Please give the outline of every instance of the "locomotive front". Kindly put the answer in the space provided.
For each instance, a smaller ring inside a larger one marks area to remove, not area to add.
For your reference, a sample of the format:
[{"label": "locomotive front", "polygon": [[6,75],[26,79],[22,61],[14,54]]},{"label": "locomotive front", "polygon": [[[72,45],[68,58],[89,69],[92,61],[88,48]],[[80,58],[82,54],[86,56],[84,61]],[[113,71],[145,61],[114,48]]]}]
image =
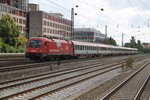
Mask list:
[{"label": "locomotive front", "polygon": [[25,56],[26,58],[30,58],[32,60],[41,59],[44,55],[43,54],[44,50],[43,46],[45,42],[46,44],[45,40],[46,42],[45,38],[35,37],[32,38],[31,37],[27,43],[26,48],[27,48],[26,51]]}]

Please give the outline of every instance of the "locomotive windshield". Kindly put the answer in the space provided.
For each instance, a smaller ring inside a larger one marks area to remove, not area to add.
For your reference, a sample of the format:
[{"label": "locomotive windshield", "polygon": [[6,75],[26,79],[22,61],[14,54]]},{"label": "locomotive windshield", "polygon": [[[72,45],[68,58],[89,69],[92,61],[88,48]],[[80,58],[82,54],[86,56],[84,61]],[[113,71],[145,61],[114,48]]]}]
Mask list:
[{"label": "locomotive windshield", "polygon": [[29,43],[29,47],[34,48],[39,48],[41,44],[42,41],[40,40],[30,40]]}]

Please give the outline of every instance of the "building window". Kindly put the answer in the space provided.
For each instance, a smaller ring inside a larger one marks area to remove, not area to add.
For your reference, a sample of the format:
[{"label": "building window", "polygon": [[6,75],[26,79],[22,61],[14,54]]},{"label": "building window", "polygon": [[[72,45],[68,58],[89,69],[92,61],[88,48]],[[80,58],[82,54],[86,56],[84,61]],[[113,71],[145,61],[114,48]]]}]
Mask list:
[{"label": "building window", "polygon": [[49,33],[49,29],[47,27],[47,33]]},{"label": "building window", "polygon": [[22,31],[22,26],[19,26],[20,31]]},{"label": "building window", "polygon": [[22,19],[19,19],[19,23],[22,24]]},{"label": "building window", "polygon": [[47,22],[47,26],[49,26],[49,22]]},{"label": "building window", "polygon": [[46,21],[44,21],[43,24],[46,25]]},{"label": "building window", "polygon": [[23,20],[23,24],[26,24],[26,20]]},{"label": "building window", "polygon": [[19,11],[19,16],[22,16],[22,11]]},{"label": "building window", "polygon": [[46,33],[46,28],[45,29],[44,27],[43,32]]}]

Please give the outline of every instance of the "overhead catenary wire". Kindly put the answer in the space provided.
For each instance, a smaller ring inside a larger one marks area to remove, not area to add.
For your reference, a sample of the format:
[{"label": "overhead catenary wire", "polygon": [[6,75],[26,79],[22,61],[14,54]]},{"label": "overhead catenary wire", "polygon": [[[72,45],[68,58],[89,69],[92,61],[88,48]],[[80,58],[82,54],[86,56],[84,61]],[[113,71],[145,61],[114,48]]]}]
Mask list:
[{"label": "overhead catenary wire", "polygon": [[49,2],[57,6],[62,8],[63,9],[68,10],[66,11],[71,11],[71,10],[64,7],[51,1],[50,0],[46,0]]},{"label": "overhead catenary wire", "polygon": [[47,7],[56,9],[60,10],[60,9],[66,12],[68,12],[68,10],[60,8],[59,8],[52,6],[49,5],[38,1],[36,0],[37,1],[31,0],[29,1],[34,2]]},{"label": "overhead catenary wire", "polygon": [[143,22],[144,23],[146,22],[144,20],[134,8],[131,2],[129,1],[131,0],[127,0],[128,2],[128,3],[134,11],[136,14],[137,12],[137,14],[139,17],[139,19],[140,17]]},{"label": "overhead catenary wire", "polygon": [[149,9],[147,5],[141,0],[139,0],[142,5],[147,9]]}]

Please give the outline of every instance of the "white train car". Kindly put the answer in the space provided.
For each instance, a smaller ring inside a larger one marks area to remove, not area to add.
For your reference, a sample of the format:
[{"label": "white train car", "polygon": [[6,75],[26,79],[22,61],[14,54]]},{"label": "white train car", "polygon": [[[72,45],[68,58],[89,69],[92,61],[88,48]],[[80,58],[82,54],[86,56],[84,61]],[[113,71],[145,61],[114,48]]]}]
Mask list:
[{"label": "white train car", "polygon": [[72,41],[74,50],[74,56],[92,56],[107,55],[116,55],[131,54],[135,54],[139,51],[135,48],[132,48],[122,47],[110,45],[95,43],[82,42],[76,41]]}]

